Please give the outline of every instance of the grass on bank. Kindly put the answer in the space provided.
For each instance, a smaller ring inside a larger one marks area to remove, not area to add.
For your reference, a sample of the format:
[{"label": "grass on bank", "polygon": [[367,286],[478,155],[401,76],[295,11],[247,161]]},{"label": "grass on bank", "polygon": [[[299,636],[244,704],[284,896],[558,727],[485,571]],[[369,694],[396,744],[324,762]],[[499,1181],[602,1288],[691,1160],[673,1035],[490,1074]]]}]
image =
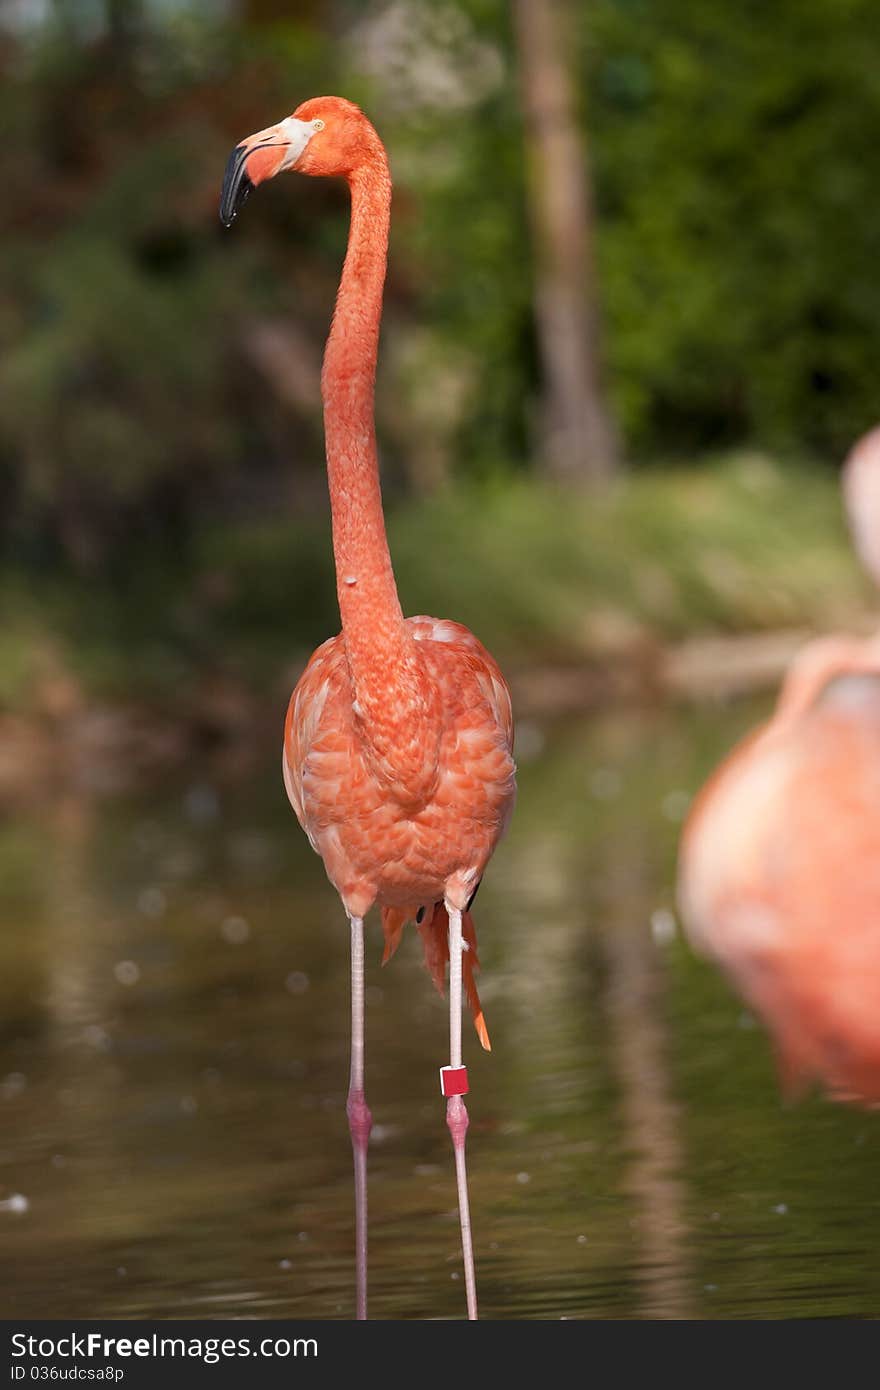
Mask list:
[{"label": "grass on bank", "polygon": [[[571,495],[526,478],[478,489],[462,487],[396,508],[389,517],[391,544],[404,611],[455,617],[469,625],[510,669],[549,661],[575,664],[612,659],[646,637],[668,642],[699,633],[742,632],[798,625],[819,630],[843,625],[872,599],[852,556],[834,476],[809,467],[786,467],[756,455],[741,455],[698,467],[677,467],[628,475],[603,496]],[[327,510],[310,516],[206,528],[186,571],[142,567],[127,584],[94,586],[7,573],[0,582],[0,708],[26,708],[41,680],[72,677],[88,695],[178,699],[220,670],[261,688],[284,681],[315,645],[338,629]]]}]

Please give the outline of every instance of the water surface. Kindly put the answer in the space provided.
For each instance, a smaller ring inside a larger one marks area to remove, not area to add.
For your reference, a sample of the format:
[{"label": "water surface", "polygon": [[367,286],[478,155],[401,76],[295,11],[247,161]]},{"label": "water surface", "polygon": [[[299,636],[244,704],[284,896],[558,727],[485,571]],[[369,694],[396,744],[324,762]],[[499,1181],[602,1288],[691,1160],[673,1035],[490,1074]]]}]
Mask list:
[{"label": "water surface", "polygon": [[[348,1058],[348,928],[336,898],[285,803],[275,745],[248,775],[198,774],[156,794],[59,802],[0,825],[3,936],[0,940],[0,1316],[17,1317],[353,1316],[351,1158],[345,1114]],[[880,1303],[880,1119],[812,1099],[792,1109],[779,1101],[768,1040],[708,963],[695,959],[675,928],[673,889],[675,844],[689,795],[762,707],[626,712],[520,730],[520,806],[476,900],[483,998],[494,1049],[488,1056],[465,1031],[471,1080],[469,1149],[481,1314],[495,1319],[876,1316]],[[414,932],[383,971],[378,923],[368,931],[367,1089],[376,1124],[371,1152],[371,1316],[382,1318],[461,1317],[463,1305],[453,1171],[436,1068],[447,1059],[446,1010],[423,968]]]}]

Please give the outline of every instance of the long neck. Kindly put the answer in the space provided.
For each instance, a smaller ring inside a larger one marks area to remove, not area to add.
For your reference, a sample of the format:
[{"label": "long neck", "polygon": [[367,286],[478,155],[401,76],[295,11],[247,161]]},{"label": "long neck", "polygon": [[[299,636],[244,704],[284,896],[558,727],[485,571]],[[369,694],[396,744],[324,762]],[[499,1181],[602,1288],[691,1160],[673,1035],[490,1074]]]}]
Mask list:
[{"label": "long neck", "polygon": [[385,162],[357,171],[351,178],[352,212],[348,248],[324,359],[322,383],[326,445],[338,598],[349,661],[356,667],[377,646],[400,639],[402,615],[393,574],[382,509],[374,421],[374,385],[383,290],[386,269],[391,186]]},{"label": "long neck", "polygon": [[391,182],[383,150],[350,178],[352,210],[348,247],[323,365],[322,390],[337,592],[356,712],[372,749],[390,777],[399,779],[404,773],[397,750],[401,721],[425,708],[424,676],[404,621],[392,568],[382,508],[374,422],[374,385],[390,220]]}]

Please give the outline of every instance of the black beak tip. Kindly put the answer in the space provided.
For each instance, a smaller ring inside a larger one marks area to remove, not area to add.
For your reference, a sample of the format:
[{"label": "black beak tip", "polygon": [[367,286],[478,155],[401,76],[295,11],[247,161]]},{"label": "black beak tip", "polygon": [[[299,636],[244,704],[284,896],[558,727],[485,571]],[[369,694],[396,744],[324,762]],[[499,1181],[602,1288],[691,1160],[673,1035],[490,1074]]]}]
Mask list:
[{"label": "black beak tip", "polygon": [[248,152],[247,147],[237,146],[232,152],[227,163],[220,200],[219,215],[222,225],[227,228],[231,226],[254,186],[246,171],[245,164]]}]

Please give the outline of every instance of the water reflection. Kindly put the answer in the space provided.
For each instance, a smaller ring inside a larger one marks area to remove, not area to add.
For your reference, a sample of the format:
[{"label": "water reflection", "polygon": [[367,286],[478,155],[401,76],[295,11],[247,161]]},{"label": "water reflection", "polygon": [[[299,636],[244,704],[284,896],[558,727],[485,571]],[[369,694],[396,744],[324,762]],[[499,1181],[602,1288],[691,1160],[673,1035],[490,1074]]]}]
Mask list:
[{"label": "water reflection", "polygon": [[[243,782],[182,784],[163,795],[57,805],[39,819],[8,821],[0,833],[4,928],[0,945],[0,1230],[5,1250],[0,1290],[3,1316],[352,1316],[352,1200],[347,1126],[348,936],[335,896],[285,805],[272,747],[264,765]],[[875,1315],[877,1303],[877,1120],[813,1101],[789,1111],[778,1102],[769,1045],[719,978],[678,939],[671,913],[676,839],[689,794],[761,708],[622,714],[531,731],[523,749],[518,813],[478,898],[483,996],[495,1051],[470,1047],[471,1177],[482,1315],[506,1318]],[[435,1069],[446,1053],[446,1010],[424,973],[415,936],[383,972],[376,924],[368,940],[368,1086],[375,1122],[371,1161],[371,1311],[375,1317],[460,1317],[462,1308],[454,1179]]]}]

